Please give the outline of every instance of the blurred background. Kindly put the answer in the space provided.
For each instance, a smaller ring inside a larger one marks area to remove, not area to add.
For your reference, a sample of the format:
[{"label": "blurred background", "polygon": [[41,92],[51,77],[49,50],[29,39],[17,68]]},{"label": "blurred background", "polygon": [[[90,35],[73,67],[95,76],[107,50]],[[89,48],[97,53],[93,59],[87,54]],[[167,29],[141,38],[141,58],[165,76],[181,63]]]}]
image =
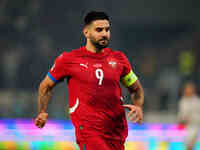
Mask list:
[{"label": "blurred background", "polygon": [[[69,51],[84,45],[84,38],[82,34],[83,17],[89,10],[106,11],[111,18],[112,27],[111,28],[111,40],[110,47],[114,49],[121,50],[127,55],[131,63],[145,90],[145,99],[144,110],[146,123],[176,123],[177,104],[180,98],[180,91],[184,82],[191,80],[197,84],[197,89],[200,82],[200,70],[199,66],[200,48],[200,21],[199,17],[200,9],[200,1],[190,0],[176,0],[172,1],[168,0],[163,1],[157,0],[149,1],[145,0],[135,1],[129,0],[121,1],[107,0],[96,1],[92,0],[78,1],[77,0],[71,1],[61,0],[57,1],[49,0],[20,0],[16,1],[6,0],[1,0],[0,3],[0,104],[0,118],[3,119],[13,118],[30,119],[35,117],[37,113],[37,92],[39,84],[53,64],[56,57],[64,51]],[[48,109],[50,119],[69,119],[69,115],[67,112],[67,106],[68,96],[66,83],[62,82],[56,87]],[[127,90],[123,88],[123,94],[127,103],[130,103],[130,101]]]}]

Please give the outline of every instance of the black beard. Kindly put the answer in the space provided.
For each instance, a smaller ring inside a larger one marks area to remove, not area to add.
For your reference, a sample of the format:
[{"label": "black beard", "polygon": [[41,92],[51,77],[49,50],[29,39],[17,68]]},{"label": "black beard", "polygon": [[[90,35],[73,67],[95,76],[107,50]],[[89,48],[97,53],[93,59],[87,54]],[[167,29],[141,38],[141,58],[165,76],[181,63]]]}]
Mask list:
[{"label": "black beard", "polygon": [[105,48],[109,45],[109,41],[107,44],[103,45],[102,45],[97,42],[91,41],[94,46],[98,49],[100,50]]}]

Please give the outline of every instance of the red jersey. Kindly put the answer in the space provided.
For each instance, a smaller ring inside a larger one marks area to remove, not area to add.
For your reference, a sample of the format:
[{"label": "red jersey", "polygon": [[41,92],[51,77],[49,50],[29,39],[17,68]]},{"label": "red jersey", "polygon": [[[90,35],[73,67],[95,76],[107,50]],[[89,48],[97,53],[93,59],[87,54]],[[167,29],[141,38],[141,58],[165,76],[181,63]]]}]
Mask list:
[{"label": "red jersey", "polygon": [[122,52],[118,51],[114,51],[109,48],[105,48],[103,52],[97,53],[93,53],[89,51],[84,47],[79,48],[81,49],[72,50],[70,53],[65,52],[60,55],[56,60],[54,66],[50,70],[48,74],[51,79],[55,82],[67,77],[68,81],[69,99],[69,107],[71,120],[75,127],[76,135],[77,140],[83,140],[88,137],[100,135],[106,138],[114,139],[119,140],[125,140],[128,134],[128,130],[127,123],[125,115],[125,111],[122,105],[121,96],[120,79],[128,74],[131,70],[131,66],[127,58]]}]

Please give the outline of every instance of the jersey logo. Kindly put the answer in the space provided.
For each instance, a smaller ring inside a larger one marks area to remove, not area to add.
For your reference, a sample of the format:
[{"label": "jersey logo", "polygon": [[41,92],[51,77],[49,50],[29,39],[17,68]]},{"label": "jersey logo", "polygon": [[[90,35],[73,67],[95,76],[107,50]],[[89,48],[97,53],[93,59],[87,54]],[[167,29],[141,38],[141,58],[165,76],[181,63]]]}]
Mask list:
[{"label": "jersey logo", "polygon": [[114,69],[116,66],[117,62],[113,61],[109,61],[108,64],[112,66]]},{"label": "jersey logo", "polygon": [[98,67],[102,67],[102,64],[94,64],[93,67],[100,68]]},{"label": "jersey logo", "polygon": [[88,63],[85,64],[81,63],[80,62],[80,66],[82,66],[86,68],[88,68]]}]

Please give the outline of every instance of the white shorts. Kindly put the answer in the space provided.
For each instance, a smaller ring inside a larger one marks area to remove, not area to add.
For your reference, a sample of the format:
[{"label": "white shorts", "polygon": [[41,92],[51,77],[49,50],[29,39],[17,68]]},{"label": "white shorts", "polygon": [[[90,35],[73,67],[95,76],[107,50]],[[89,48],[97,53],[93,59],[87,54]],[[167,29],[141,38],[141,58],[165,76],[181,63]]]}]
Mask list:
[{"label": "white shorts", "polygon": [[197,140],[198,136],[199,128],[197,127],[188,127],[186,131],[185,143],[187,147],[190,143],[191,145],[191,142],[194,142],[192,141]]}]

